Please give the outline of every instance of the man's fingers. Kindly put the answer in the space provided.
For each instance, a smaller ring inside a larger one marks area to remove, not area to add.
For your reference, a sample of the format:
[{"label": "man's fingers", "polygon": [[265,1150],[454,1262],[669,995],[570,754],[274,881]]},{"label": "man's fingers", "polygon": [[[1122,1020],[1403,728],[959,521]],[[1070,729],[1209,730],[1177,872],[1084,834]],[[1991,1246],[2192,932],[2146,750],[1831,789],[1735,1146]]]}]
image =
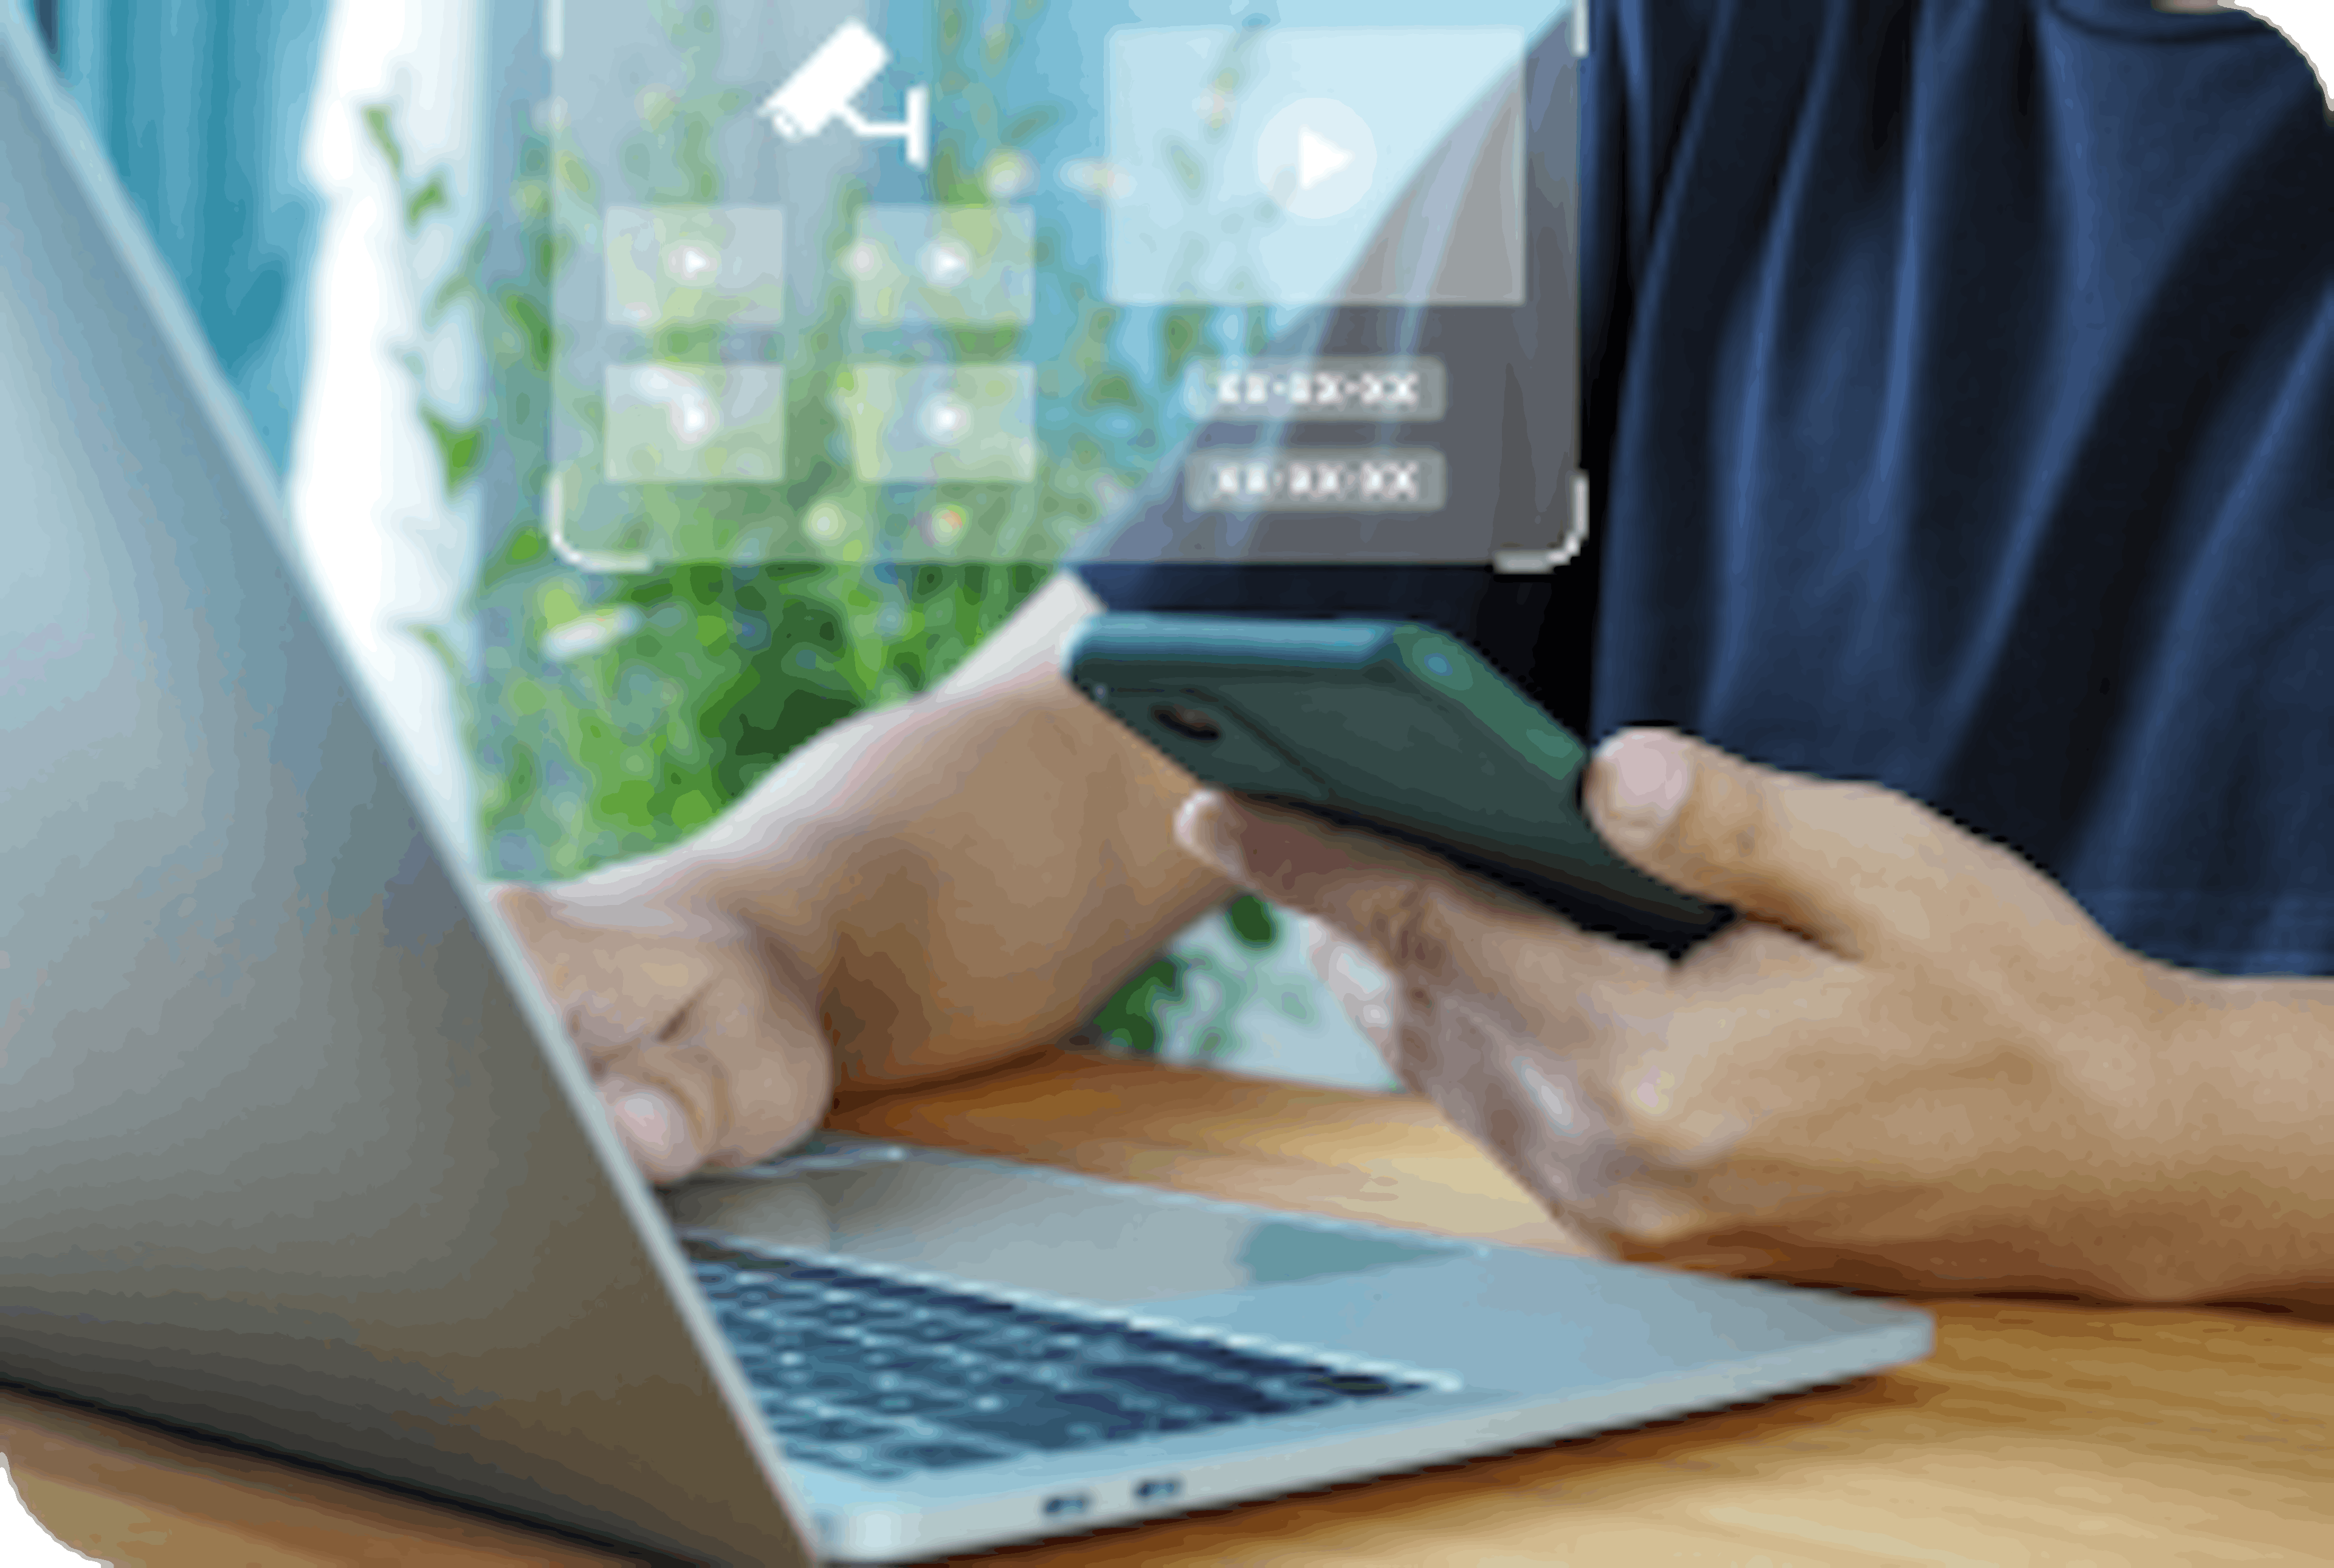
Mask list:
[{"label": "man's fingers", "polygon": [[1632,954],[1615,950],[1623,945],[1589,936],[1509,890],[1469,876],[1438,857],[1375,833],[1203,790],[1188,799],[1178,816],[1175,832],[1183,848],[1273,903],[1320,919],[1358,940],[1374,962],[1415,982],[1448,980],[1455,972],[1454,947],[1471,951],[1493,933],[1529,932],[1536,943],[1560,948],[1582,980],[1632,973]]},{"label": "man's fingers", "polygon": [[1750,917],[1787,927],[1844,956],[1862,956],[1872,948],[1884,925],[1864,903],[1865,884],[1875,870],[1849,851],[1832,823],[1806,833],[1785,797],[1785,778],[1668,731],[1623,731],[1606,743],[1595,758],[1582,795],[1594,824],[1614,849],[1653,875],[1693,893],[1733,905]]},{"label": "man's fingers", "polygon": [[625,910],[612,918],[574,906],[553,889],[504,890],[495,892],[497,904],[516,927],[574,1044],[591,1070],[612,1127],[644,1175],[660,1183],[680,1179],[706,1164],[745,1165],[766,1158],[814,1129],[832,1099],[834,1070],[825,1031],[815,1013],[815,985],[784,952],[740,922],[701,909]]},{"label": "man's fingers", "polygon": [[815,1009],[815,988],[775,944],[750,938],[719,952],[719,960],[737,972],[716,986],[690,1013],[679,1033],[658,1047],[682,1062],[701,1066],[718,1087],[716,1100],[722,1121],[702,1147],[708,1163],[732,1167],[756,1163],[798,1141],[816,1127],[834,1100],[834,1069],[829,1042]]},{"label": "man's fingers", "polygon": [[1451,879],[1450,869],[1420,850],[1297,813],[1263,807],[1205,789],[1191,796],[1178,813],[1175,834],[1184,849],[1268,900],[1298,912],[1322,917],[1353,932],[1395,921],[1423,882]]},{"label": "man's fingers", "polygon": [[1982,842],[1909,798],[1876,784],[1820,781],[1763,767],[1672,731],[1621,731],[1598,750],[1583,794],[1593,822],[1615,850],[1648,872],[1685,890],[1735,906],[1752,917],[1799,932],[1837,956],[1861,959],[1887,952],[1963,948],[1975,927],[2008,923],[2025,928],[2039,914],[2075,915],[2070,901],[2053,898],[2047,880],[2013,853]]},{"label": "man's fingers", "polygon": [[662,1184],[681,1179],[699,1167],[699,1146],[685,1112],[670,1091],[621,1073],[602,1077],[596,1085],[601,1102],[629,1157],[651,1182]]},{"label": "man's fingers", "polygon": [[1307,919],[1307,957],[1325,986],[1359,1027],[1374,1040],[1384,1041],[1393,1027],[1395,993],[1388,976],[1358,946],[1322,922]]},{"label": "man's fingers", "polygon": [[1875,1035],[1856,1040],[1847,1056],[1837,1055],[1837,1024],[1886,981],[1876,970],[1839,957],[1770,923],[1744,919],[1696,948],[1673,970],[1666,986],[1612,998],[1605,1085],[1635,1147],[1657,1162],[1685,1168],[1712,1162],[1767,1118],[1792,1103],[1828,1104],[1855,1094],[1866,1067],[1892,1058],[1894,1041]]},{"label": "man's fingers", "polygon": [[1402,998],[1387,975],[1357,945],[1321,921],[1307,919],[1307,957],[1311,967],[1357,1031],[1368,1040],[1385,1063],[1412,1092],[1426,1092],[1401,1048],[1397,1013]]}]

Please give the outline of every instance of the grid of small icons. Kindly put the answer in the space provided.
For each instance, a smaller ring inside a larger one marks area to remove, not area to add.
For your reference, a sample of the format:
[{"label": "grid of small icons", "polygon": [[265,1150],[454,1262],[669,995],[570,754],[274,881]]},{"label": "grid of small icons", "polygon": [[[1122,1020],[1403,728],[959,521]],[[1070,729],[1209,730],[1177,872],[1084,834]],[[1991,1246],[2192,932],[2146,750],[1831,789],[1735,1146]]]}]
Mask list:
[{"label": "grid of small icons", "polygon": [[[1093,27],[1066,11],[1008,32],[1051,64],[1033,74],[966,75],[965,56],[912,18],[807,23],[790,10],[720,4],[689,14],[714,51],[618,0],[567,0],[546,118],[586,177],[567,182],[591,207],[574,230],[597,258],[556,286],[554,476],[545,504],[555,546],[610,571],[680,558],[1056,559],[1075,538],[1114,552],[1133,529],[1178,531],[1177,553],[1254,550],[1283,516],[1297,537],[1442,560],[1491,526],[1480,464],[1451,456],[1474,429],[1449,361],[1410,347],[1421,310],[1524,304],[1527,236],[1546,220],[1526,209],[1526,82],[1571,0],[1484,0],[1465,17],[1428,23],[1390,0],[1293,0],[1269,26],[1172,18]],[[1094,317],[1130,329],[1098,369],[1065,332]],[[1388,327],[1343,332],[1335,352],[1304,323],[1367,318],[1379,307]],[[1209,312],[1172,351],[1171,313]],[[1005,95],[1008,80],[1046,97],[1040,111]]]}]

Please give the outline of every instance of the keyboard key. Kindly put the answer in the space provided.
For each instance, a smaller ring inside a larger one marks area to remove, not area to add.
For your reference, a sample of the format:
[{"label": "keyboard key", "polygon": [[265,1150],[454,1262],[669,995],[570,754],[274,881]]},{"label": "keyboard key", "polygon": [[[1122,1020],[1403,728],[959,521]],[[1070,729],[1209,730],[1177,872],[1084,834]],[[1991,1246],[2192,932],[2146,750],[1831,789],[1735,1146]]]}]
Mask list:
[{"label": "keyboard key", "polygon": [[1401,1383],[1382,1376],[1355,1372],[1333,1371],[1324,1372],[1305,1380],[1296,1386],[1300,1389],[1315,1390],[1345,1399],[1361,1399],[1409,1391],[1417,1385]]},{"label": "keyboard key", "polygon": [[996,1460],[1008,1456],[967,1444],[943,1441],[926,1441],[892,1445],[880,1451],[876,1457],[878,1462],[918,1469],[942,1469]]},{"label": "keyboard key", "polygon": [[889,1390],[866,1400],[863,1407],[872,1412],[894,1417],[916,1417],[956,1410],[968,1403],[963,1397],[931,1389]]},{"label": "keyboard key", "polygon": [[827,1364],[754,1370],[751,1380],[757,1390],[789,1398],[815,1398],[840,1402],[853,1402],[880,1392],[872,1375],[861,1373],[853,1369]]},{"label": "keyboard key", "polygon": [[969,1298],[951,1303],[947,1309],[952,1315],[969,1323],[985,1327],[992,1323],[1009,1320],[1030,1310],[1012,1303],[977,1298]]},{"label": "keyboard key", "polygon": [[1172,1346],[1172,1352],[1179,1361],[1193,1363],[1202,1375],[1229,1376],[1246,1382],[1294,1375],[1316,1373],[1324,1370],[1312,1363],[1251,1353],[1213,1344],[1187,1342]]},{"label": "keyboard key", "polygon": [[873,1348],[855,1357],[854,1364],[866,1371],[896,1373],[923,1381],[945,1384],[960,1380],[960,1369],[957,1363],[917,1348]]},{"label": "keyboard key", "polygon": [[739,1312],[717,1314],[726,1333],[757,1342],[801,1342],[812,1333],[820,1332],[812,1325],[758,1313]]},{"label": "keyboard key", "polygon": [[772,1431],[780,1440],[782,1447],[790,1447],[798,1440],[807,1440],[805,1435],[811,1428],[831,1418],[807,1415],[798,1412],[786,1412],[780,1416],[767,1417],[767,1423]]},{"label": "keyboard key", "polygon": [[1227,1424],[1229,1419],[1220,1412],[1186,1408],[1170,1409],[1158,1418],[1153,1426],[1155,1431],[1163,1435]]},{"label": "keyboard key", "polygon": [[1240,1414],[1259,1414],[1284,1408],[1284,1403],[1265,1390],[1248,1385],[1191,1375],[1165,1368],[1140,1363],[1104,1364],[1083,1367],[1084,1373],[1106,1381],[1114,1390],[1130,1390],[1205,1409]]},{"label": "keyboard key", "polygon": [[844,1418],[830,1418],[802,1426],[800,1435],[812,1443],[823,1445],[854,1443],[893,1435],[894,1429],[873,1423]]},{"label": "keyboard key", "polygon": [[977,1376],[959,1380],[970,1407],[986,1411],[1002,1410],[1016,1403],[1048,1395],[1056,1391],[1052,1386],[1028,1377],[1016,1375],[1011,1371],[991,1369]]},{"label": "keyboard key", "polygon": [[791,1460],[821,1465],[872,1480],[886,1481],[902,1478],[912,1472],[904,1467],[883,1464],[867,1455],[853,1449],[824,1448],[816,1445],[788,1446],[785,1451]]},{"label": "keyboard key", "polygon": [[1151,1429],[1157,1419],[1153,1413],[1133,1409],[1096,1390],[1052,1391],[1010,1403],[991,1412],[968,1407],[947,1416],[946,1426],[976,1436],[1039,1449],[1060,1450],[1130,1439]]},{"label": "keyboard key", "polygon": [[854,1334],[834,1331],[817,1329],[803,1332],[800,1336],[807,1349],[832,1353],[834,1360],[849,1359],[865,1347],[865,1342]]},{"label": "keyboard key", "polygon": [[856,1304],[858,1310],[865,1313],[869,1318],[879,1321],[892,1321],[921,1310],[910,1304],[871,1294],[861,1298]]},{"label": "keyboard key", "polygon": [[1000,1329],[985,1332],[960,1342],[954,1348],[968,1354],[1018,1360],[1035,1360],[1038,1352],[1035,1347],[1042,1335],[1018,1329]]}]

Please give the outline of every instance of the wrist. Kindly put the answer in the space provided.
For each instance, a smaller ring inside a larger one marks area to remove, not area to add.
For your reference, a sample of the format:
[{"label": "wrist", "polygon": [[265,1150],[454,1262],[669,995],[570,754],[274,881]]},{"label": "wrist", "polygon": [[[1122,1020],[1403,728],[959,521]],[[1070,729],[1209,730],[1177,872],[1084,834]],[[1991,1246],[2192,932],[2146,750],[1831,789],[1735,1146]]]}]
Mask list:
[{"label": "wrist", "polygon": [[882,742],[911,729],[920,701],[847,717],[802,745],[699,833],[669,851],[668,877],[789,950],[822,982],[834,973],[850,905],[867,887],[871,847],[881,838],[871,810],[884,793],[877,785],[893,768]]},{"label": "wrist", "polygon": [[2326,1133],[2334,1123],[2334,985],[2322,980],[2218,976],[2163,969],[2156,983],[2177,996],[2152,1042],[2145,1066],[2145,1090],[2122,1105],[2109,1164],[2127,1175],[2119,1228],[2126,1236],[2130,1299],[2165,1301],[2229,1299],[2325,1285],[2334,1275],[2334,1159]]}]

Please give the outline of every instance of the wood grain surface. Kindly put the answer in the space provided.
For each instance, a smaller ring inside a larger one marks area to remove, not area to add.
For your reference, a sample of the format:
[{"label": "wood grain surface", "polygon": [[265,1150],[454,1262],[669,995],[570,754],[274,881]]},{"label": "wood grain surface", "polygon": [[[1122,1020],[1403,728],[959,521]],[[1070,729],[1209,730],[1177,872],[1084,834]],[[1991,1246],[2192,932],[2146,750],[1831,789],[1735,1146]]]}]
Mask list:
[{"label": "wood grain surface", "polygon": [[[1826,1390],[1310,1494],[951,1560],[1014,1568],[1098,1564],[1449,1567],[1908,1563],[1994,1568],[2334,1563],[2334,1326],[2247,1309],[2116,1308],[2062,1302],[1938,1300],[1939,1352],[1922,1365]],[[1249,1201],[1562,1251],[1577,1243],[1422,1101],[1276,1084],[1048,1051],[979,1079],[844,1103],[835,1128],[1006,1156]],[[25,1394],[0,1391],[0,1443],[27,1505],[65,1544],[121,1568],[321,1568],[328,1563],[613,1564],[632,1560],[337,1475]]]}]

